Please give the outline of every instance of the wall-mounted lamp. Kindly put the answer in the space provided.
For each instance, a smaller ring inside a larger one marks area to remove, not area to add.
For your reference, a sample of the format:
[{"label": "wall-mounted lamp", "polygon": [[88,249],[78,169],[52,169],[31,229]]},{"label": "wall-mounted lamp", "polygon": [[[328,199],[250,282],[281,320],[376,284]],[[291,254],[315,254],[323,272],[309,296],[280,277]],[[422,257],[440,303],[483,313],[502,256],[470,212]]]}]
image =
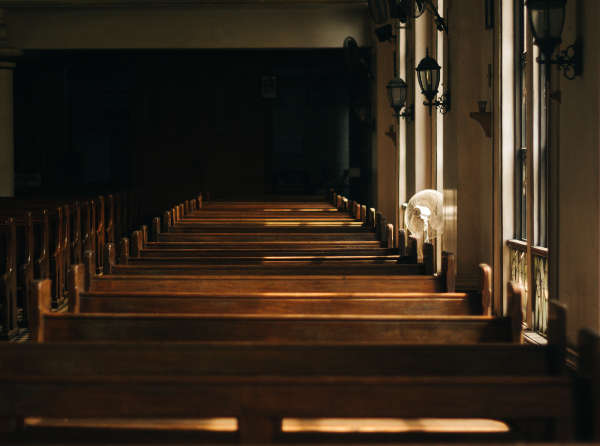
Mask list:
[{"label": "wall-mounted lamp", "polygon": [[389,9],[391,17],[397,18],[402,22],[406,23],[412,18],[419,18],[425,11],[429,11],[433,17],[435,25],[438,31],[448,31],[447,21],[439,14],[433,0],[389,0],[390,4]]},{"label": "wall-mounted lamp", "polygon": [[[387,85],[388,97],[391,107],[394,111],[394,117],[402,117],[406,119],[413,119],[414,113],[414,106],[405,106],[408,92],[408,87],[404,80],[398,77],[396,77],[390,81]],[[400,113],[403,107],[406,111]]]},{"label": "wall-mounted lamp", "polygon": [[449,94],[445,93],[438,99],[436,99],[440,81],[440,72],[441,68],[438,64],[436,60],[429,56],[427,48],[425,58],[422,59],[416,68],[418,81],[421,89],[422,94],[426,97],[427,101],[423,104],[429,106],[430,115],[433,106],[437,107],[442,114],[445,114],[450,108]]},{"label": "wall-mounted lamp", "polygon": [[542,54],[537,62],[545,64],[549,68],[551,64],[558,65],[567,79],[571,80],[582,73],[582,53],[581,42],[577,38],[575,43],[571,45],[565,50],[561,51],[557,57],[553,59],[552,55],[561,42],[561,36],[565,19],[565,12],[566,0],[527,0],[527,6],[528,14],[534,40],[534,44],[539,47]]},{"label": "wall-mounted lamp", "polygon": [[448,26],[446,21],[438,12],[436,6],[432,0],[368,0],[369,13],[373,22],[377,25],[381,25],[385,23],[390,19],[398,19],[401,23],[406,23],[421,16],[425,11],[429,11],[433,17],[436,28],[440,31],[448,31]]}]

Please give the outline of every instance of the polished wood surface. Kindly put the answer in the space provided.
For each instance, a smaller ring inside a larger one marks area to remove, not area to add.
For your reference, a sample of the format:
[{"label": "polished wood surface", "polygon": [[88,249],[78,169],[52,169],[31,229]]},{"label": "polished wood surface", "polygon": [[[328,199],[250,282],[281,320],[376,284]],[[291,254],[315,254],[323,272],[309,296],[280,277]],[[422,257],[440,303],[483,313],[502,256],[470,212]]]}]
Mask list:
[{"label": "polished wood surface", "polygon": [[[394,231],[380,213],[336,195],[337,208],[325,203],[212,203],[198,198],[178,204],[153,221],[151,234],[145,226],[135,230],[130,238],[118,238],[117,197],[103,197],[94,231],[100,251],[83,252],[83,264],[72,265],[66,278],[69,306],[59,311],[52,307],[52,280],[31,281],[33,336],[39,342],[21,346],[0,345],[0,392],[0,416],[5,426],[18,426],[20,417],[38,417],[38,433],[48,418],[73,419],[91,417],[87,427],[54,426],[54,434],[97,426],[98,433],[127,428],[127,418],[145,417],[163,419],[228,417],[236,422],[228,437],[230,441],[261,443],[302,438],[311,442],[331,439],[332,432],[313,432],[308,438],[283,428],[282,420],[299,419],[299,426],[320,418],[489,418],[507,420],[501,438],[569,439],[573,415],[572,384],[560,363],[564,348],[559,327],[552,335],[552,346],[521,346],[521,292],[510,287],[507,316],[491,315],[490,267],[481,266],[482,283],[480,293],[454,293],[454,256],[445,253],[442,274],[434,274],[434,246],[424,246],[424,264],[416,264],[416,240],[408,236],[408,249],[394,247]],[[365,439],[355,431],[344,439]],[[138,441],[141,437],[129,430],[127,438]],[[420,431],[421,438],[435,438]],[[546,426],[539,430],[534,419]]]}]

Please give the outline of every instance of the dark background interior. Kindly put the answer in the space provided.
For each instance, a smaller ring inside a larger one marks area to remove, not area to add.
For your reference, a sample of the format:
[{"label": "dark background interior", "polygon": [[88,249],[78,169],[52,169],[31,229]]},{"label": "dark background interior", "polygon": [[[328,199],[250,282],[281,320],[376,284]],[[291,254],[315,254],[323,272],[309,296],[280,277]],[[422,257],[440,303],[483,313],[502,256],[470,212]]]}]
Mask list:
[{"label": "dark background interior", "polygon": [[[258,197],[271,194],[323,194],[332,186],[365,203],[369,196],[370,148],[372,126],[368,73],[341,50],[244,50],[145,52],[114,51],[74,52],[29,52],[18,65],[15,78],[15,130],[17,195],[68,194],[74,190],[91,194],[130,188],[141,189],[160,209],[201,191],[210,191],[214,197]],[[265,77],[275,77],[275,98],[264,97],[262,85]]]}]

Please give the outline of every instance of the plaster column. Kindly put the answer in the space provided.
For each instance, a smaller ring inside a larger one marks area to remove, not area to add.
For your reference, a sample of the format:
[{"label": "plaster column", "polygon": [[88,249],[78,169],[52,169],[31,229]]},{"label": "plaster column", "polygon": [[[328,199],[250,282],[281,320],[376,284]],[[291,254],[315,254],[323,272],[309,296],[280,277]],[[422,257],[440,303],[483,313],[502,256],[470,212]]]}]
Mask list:
[{"label": "plaster column", "polygon": [[[414,188],[415,192],[432,187],[432,114],[436,109],[431,110],[423,104],[425,100],[418,82],[416,74],[414,77],[415,116],[414,120],[415,130],[415,154],[414,165],[415,173],[414,178],[415,184]],[[425,57],[428,49],[430,56],[435,57],[434,49],[432,38],[432,20],[429,12],[425,12],[422,16],[414,21],[415,35],[415,65],[414,69],[421,59]]]},{"label": "plaster column", "polygon": [[13,71],[16,63],[0,60],[0,197],[10,197],[14,196],[14,159],[13,110]]}]

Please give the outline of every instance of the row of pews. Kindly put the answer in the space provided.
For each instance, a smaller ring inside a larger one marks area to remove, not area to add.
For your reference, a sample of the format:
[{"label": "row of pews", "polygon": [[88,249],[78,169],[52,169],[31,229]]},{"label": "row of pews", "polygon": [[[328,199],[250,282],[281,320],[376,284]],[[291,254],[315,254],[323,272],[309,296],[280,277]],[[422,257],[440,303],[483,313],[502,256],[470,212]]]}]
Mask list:
[{"label": "row of pews", "polygon": [[[201,196],[177,205],[127,237],[109,239],[102,249],[83,251],[80,263],[74,262],[68,270],[68,303],[58,308],[54,303],[55,282],[49,277],[31,281],[29,325],[33,342],[0,344],[0,425],[11,440],[39,440],[35,426],[54,426],[54,440],[84,422],[110,430],[141,422],[156,440],[156,427],[169,420],[169,438],[195,419],[233,419],[225,441],[252,443],[295,441],[359,440],[366,436],[355,427],[342,434],[325,422],[367,421],[368,439],[572,440],[582,404],[589,419],[583,429],[595,430],[595,400],[577,395],[594,395],[599,354],[597,336],[582,333],[582,373],[574,379],[565,368],[565,309],[553,304],[548,346],[521,344],[521,296],[518,287],[509,286],[508,315],[491,315],[491,268],[481,265],[481,289],[477,294],[454,291],[453,255],[444,255],[442,274],[433,274],[433,246],[423,246],[423,263],[417,263],[415,240],[387,224],[380,213],[335,194],[330,202],[203,202]],[[428,433],[432,422],[462,420],[457,433]],[[496,430],[471,432],[474,420],[496,420]],[[391,421],[392,430],[378,435],[370,431],[384,420]],[[102,250],[102,270],[98,266],[98,250]],[[129,438],[139,441],[139,430]]]},{"label": "row of pews", "polygon": [[69,300],[69,270],[72,264],[82,264],[84,252],[90,252],[96,269],[94,273],[102,273],[104,265],[104,245],[127,235],[140,222],[140,210],[135,192],[125,191],[103,196],[58,197],[33,199],[0,198],[0,340],[27,340],[30,335],[35,302],[30,302],[32,281],[50,278],[52,285],[50,306],[55,309],[64,308]]}]

